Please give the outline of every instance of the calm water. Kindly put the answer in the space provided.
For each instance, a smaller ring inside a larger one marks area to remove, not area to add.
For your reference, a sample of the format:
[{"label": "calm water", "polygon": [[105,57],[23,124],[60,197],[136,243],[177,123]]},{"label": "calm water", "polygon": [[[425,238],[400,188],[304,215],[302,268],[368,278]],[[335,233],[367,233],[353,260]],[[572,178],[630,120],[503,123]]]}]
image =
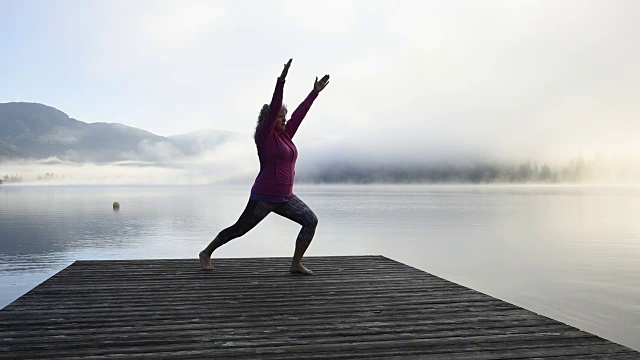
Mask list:
[{"label": "calm water", "polygon": [[[320,220],[316,236],[306,255],[380,254],[639,350],[640,346],[640,187],[514,186],[328,186],[296,185],[296,194],[313,208]],[[0,190],[0,308],[5,306],[77,259],[193,258],[196,267],[196,255],[219,231],[235,222],[247,202],[248,187],[122,187],[115,186],[40,187],[1,185]],[[214,257],[248,257],[291,256],[299,226],[273,213],[248,234],[220,248]],[[122,204],[118,212],[111,210],[114,200]]]}]

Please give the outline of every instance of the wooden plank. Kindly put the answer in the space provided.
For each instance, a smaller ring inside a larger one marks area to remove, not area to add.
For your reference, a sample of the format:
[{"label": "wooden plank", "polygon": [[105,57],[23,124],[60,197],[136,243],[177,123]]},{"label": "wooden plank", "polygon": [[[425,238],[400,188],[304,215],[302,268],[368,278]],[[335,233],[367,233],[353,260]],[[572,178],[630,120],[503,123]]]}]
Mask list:
[{"label": "wooden plank", "polygon": [[159,358],[187,357],[292,359],[301,357],[334,359],[349,358],[447,358],[458,359],[543,357],[640,358],[638,352],[534,313],[381,256],[306,257],[305,263],[317,274],[311,277],[288,274],[289,258],[260,258],[214,259],[215,271],[203,273],[194,259],[77,261],[0,311],[0,357],[23,358],[126,358],[141,356]]}]

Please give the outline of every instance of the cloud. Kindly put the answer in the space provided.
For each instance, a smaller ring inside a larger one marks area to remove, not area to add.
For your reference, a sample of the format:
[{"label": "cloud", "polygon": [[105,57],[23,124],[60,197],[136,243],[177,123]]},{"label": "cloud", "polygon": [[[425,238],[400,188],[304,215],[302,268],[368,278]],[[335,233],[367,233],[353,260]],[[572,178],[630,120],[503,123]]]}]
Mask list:
[{"label": "cloud", "polygon": [[224,4],[220,2],[202,1],[178,2],[163,2],[153,1],[153,6],[145,7],[146,11],[134,20],[132,26],[134,35],[133,42],[147,46],[158,51],[165,55],[169,50],[183,50],[188,46],[192,46],[201,41],[207,41],[204,36],[221,27],[225,18],[225,11]]},{"label": "cloud", "polygon": [[138,156],[142,159],[156,161],[164,161],[176,158],[182,156],[181,152],[177,149],[173,143],[169,142],[152,141],[147,139],[142,139],[138,144],[138,153],[131,158],[139,157]]}]

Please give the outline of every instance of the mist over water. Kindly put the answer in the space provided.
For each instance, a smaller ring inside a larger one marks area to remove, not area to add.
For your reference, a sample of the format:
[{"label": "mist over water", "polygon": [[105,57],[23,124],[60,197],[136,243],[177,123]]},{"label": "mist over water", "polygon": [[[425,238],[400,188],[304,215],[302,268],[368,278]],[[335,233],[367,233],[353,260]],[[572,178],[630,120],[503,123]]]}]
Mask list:
[{"label": "mist over water", "polygon": [[[317,145],[298,142],[299,155],[296,167],[296,183],[397,183],[518,184],[524,183],[626,185],[640,184],[640,161],[617,159],[611,161],[601,158],[571,157],[564,162],[526,159],[511,162],[492,158],[483,158],[481,154],[469,154],[461,150],[446,153],[428,152],[422,153],[418,150],[359,148],[343,144]],[[162,161],[131,160],[99,163],[91,162],[77,162],[56,158],[29,160],[19,159],[0,161],[0,179],[7,185],[14,183],[44,185],[50,184],[83,185],[95,184],[156,185],[250,184],[259,173],[259,163],[256,149],[252,139],[247,136],[218,145],[212,150],[204,149],[192,155],[183,155],[166,158]]]}]

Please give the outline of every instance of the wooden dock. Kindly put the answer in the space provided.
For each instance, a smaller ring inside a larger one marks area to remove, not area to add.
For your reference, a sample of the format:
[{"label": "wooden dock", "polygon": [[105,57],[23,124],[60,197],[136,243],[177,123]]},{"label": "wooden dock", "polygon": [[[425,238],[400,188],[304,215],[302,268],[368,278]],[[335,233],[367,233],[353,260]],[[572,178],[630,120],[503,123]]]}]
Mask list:
[{"label": "wooden dock", "polygon": [[640,359],[640,353],[540,315],[381,256],[305,257],[305,264],[316,272],[315,277],[289,274],[289,258],[214,259],[215,271],[201,271],[197,260],[76,261],[0,311],[0,358],[93,358],[125,359],[133,358],[300,359],[497,359],[547,357],[586,359]]}]

